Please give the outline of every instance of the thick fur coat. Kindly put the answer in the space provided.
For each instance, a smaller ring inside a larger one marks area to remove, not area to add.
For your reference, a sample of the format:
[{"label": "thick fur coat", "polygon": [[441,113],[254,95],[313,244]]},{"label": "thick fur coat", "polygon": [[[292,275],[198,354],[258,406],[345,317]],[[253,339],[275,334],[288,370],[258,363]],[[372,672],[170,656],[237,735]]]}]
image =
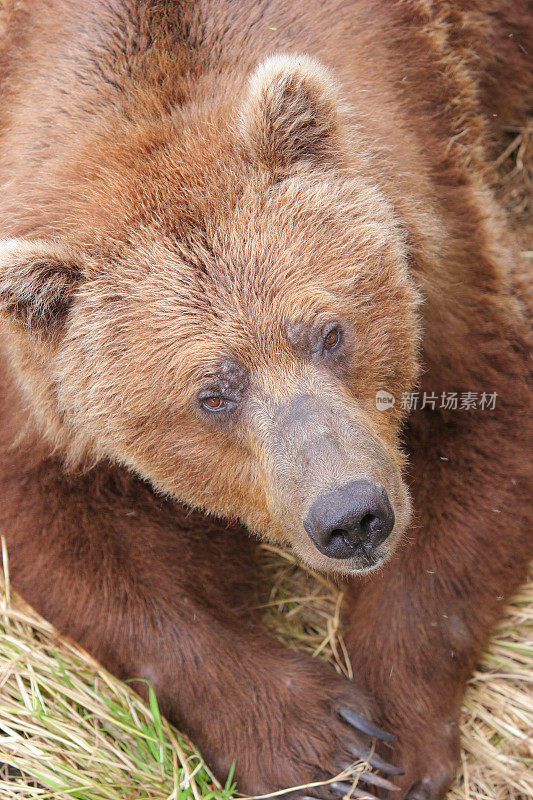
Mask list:
[{"label": "thick fur coat", "polygon": [[[381,746],[391,764],[372,758],[388,777],[373,792],[384,795],[391,778],[409,800],[440,800],[450,782],[457,759],[457,718],[464,687],[505,601],[525,577],[531,554],[531,403],[525,299],[520,294],[514,241],[492,191],[491,151],[504,125],[521,117],[533,99],[533,11],[528,0],[478,2],[219,0],[0,0],[0,525],[8,547],[14,585],[38,610],[121,677],[150,679],[167,714],[190,733],[222,778],[236,758],[239,789],[256,794],[328,777],[370,749],[365,713],[398,736],[393,750]],[[354,684],[274,641],[248,611],[254,605],[257,580],[252,547],[245,531],[290,546],[312,568],[338,574],[347,584],[346,634],[355,676]],[[378,486],[395,527],[341,556],[316,542],[316,504],[341,486]],[[441,397],[475,394],[477,407],[447,408]],[[408,416],[404,399],[417,390],[420,405]],[[375,403],[382,390],[396,399],[385,411]]]}]

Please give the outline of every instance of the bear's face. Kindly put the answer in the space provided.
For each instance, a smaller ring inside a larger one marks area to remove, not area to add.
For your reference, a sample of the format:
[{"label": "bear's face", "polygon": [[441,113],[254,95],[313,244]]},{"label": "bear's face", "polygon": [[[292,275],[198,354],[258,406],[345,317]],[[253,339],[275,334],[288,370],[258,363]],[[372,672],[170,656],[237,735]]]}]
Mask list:
[{"label": "bear's face", "polygon": [[[383,411],[376,407],[376,392],[386,390],[397,398],[412,387],[416,372],[417,296],[405,264],[404,235],[386,200],[373,186],[341,167],[337,112],[329,78],[310,60],[274,58],[265,63],[252,79],[240,126],[241,147],[234,149],[231,167],[206,169],[202,177],[203,214],[181,214],[178,236],[157,222],[130,231],[128,244],[104,267],[57,243],[8,241],[2,245],[0,295],[10,320],[19,366],[29,363],[35,352],[48,379],[35,411],[54,436],[67,437],[71,454],[87,452],[123,462],[162,491],[213,514],[240,520],[253,532],[276,542],[288,543],[314,569],[349,573],[373,569],[388,556],[409,521],[409,499],[401,474],[403,457],[397,441],[401,415],[398,404]],[[195,195],[199,167],[181,176],[180,197]],[[209,174],[218,176],[209,187]]]}]

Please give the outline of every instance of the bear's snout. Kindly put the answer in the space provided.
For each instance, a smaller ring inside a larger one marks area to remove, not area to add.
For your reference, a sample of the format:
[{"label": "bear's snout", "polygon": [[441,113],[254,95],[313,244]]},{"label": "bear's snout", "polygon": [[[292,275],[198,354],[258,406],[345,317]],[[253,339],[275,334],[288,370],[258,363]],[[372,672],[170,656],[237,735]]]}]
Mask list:
[{"label": "bear's snout", "polygon": [[369,480],[353,480],[336,489],[320,494],[313,503],[304,521],[304,528],[317,549],[329,558],[342,559],[357,557],[371,565],[374,561],[373,553],[391,533],[395,522],[394,512],[385,489]]},{"label": "bear's snout", "polygon": [[268,509],[274,530],[292,546],[302,560],[314,570],[350,574],[372,571],[391,555],[405,530],[410,517],[409,495],[401,474],[401,456],[388,445],[385,437],[380,437],[358,404],[348,402],[334,384],[307,386],[302,379],[300,391],[275,406],[258,402],[253,422],[264,459]]}]

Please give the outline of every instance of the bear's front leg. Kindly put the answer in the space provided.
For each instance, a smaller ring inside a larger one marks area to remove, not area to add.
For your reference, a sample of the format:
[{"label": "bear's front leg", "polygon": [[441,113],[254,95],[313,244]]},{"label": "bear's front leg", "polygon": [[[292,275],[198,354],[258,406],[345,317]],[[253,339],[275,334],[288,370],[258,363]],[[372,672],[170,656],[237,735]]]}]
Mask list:
[{"label": "bear's front leg", "polygon": [[531,528],[525,515],[530,506],[531,478],[527,439],[527,404],[517,378],[513,383],[501,387],[495,411],[446,412],[428,411],[414,415],[409,435],[415,515],[408,539],[388,567],[364,585],[354,588],[346,619],[348,643],[353,666],[382,709],[381,723],[399,735],[393,759],[407,771],[405,776],[397,780],[408,800],[441,800],[454,776],[459,750],[459,713],[466,682],[509,596],[525,578],[532,553]]},{"label": "bear's front leg", "polygon": [[[239,791],[258,794],[334,777],[343,768],[371,751],[370,733],[379,733],[366,717],[371,707],[363,692],[322,663],[289,650],[263,630],[249,609],[258,603],[253,590],[259,580],[249,541],[240,531],[228,529],[154,496],[145,484],[118,469],[97,468],[82,476],[63,474],[60,464],[49,458],[41,462],[23,454],[5,452],[0,472],[7,501],[0,510],[0,533],[6,536],[13,584],[35,608],[121,678],[150,680],[165,714],[189,734],[222,780],[235,760]],[[396,772],[376,757],[370,760],[384,771]],[[310,792],[320,797],[331,797],[328,787]],[[386,786],[388,781],[372,774],[367,780]],[[146,685],[139,680],[139,691],[146,692]]]}]

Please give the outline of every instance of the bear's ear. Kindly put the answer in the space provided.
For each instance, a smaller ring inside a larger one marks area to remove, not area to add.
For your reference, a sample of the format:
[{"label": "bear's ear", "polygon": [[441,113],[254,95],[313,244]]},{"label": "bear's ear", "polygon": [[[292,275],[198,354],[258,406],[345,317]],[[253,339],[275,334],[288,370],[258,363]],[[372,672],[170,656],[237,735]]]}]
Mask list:
[{"label": "bear's ear", "polygon": [[253,158],[263,166],[274,171],[286,171],[299,162],[304,161],[318,163],[332,160],[340,153],[343,136],[340,117],[343,103],[339,99],[337,83],[324,66],[307,56],[293,56],[278,54],[270,57],[260,64],[249,79],[248,94],[241,112],[241,131]]},{"label": "bear's ear", "polygon": [[29,330],[49,332],[55,327],[60,325],[70,307],[74,293],[82,278],[80,263],[69,248],[57,243],[38,240],[8,239],[0,241],[0,310],[4,316],[16,320]]}]

